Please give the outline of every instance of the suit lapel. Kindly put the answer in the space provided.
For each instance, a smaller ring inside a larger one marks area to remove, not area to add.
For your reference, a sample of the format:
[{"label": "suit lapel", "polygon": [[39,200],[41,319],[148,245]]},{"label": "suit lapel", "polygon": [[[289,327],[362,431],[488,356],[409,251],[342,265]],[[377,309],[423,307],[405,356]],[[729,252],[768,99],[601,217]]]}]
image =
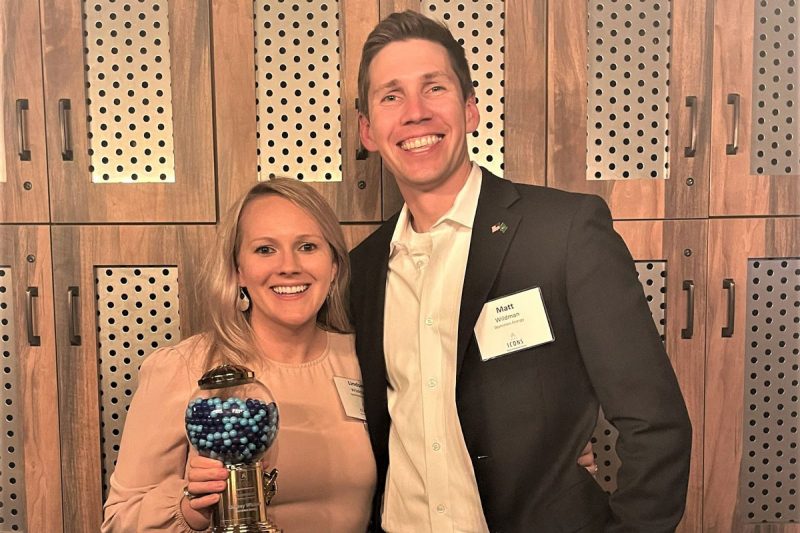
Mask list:
[{"label": "suit lapel", "polygon": [[467,265],[462,293],[459,320],[456,376],[459,375],[467,346],[473,334],[474,326],[498,274],[509,246],[518,227],[521,216],[511,212],[508,208],[520,197],[513,184],[497,177],[484,169],[480,195],[473,226]]},{"label": "suit lapel", "polygon": [[358,277],[364,291],[363,296],[357,303],[363,306],[363,325],[359,325],[357,342],[359,359],[365,393],[365,408],[369,422],[368,426],[373,438],[385,445],[388,435],[387,385],[385,356],[383,347],[385,294],[389,254],[389,245],[396,223],[397,215],[379,227],[375,241],[368,252],[373,259],[360,267],[367,271],[359,273]]}]

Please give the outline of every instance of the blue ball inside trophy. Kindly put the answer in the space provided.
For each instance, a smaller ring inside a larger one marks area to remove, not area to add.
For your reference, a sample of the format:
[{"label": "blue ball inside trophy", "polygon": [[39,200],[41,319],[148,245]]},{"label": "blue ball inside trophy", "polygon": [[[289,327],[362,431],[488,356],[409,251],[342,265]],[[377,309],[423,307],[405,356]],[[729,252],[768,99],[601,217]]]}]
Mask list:
[{"label": "blue ball inside trophy", "polygon": [[277,489],[277,470],[263,471],[262,460],[276,439],[279,425],[278,409],[268,388],[255,378],[252,370],[236,365],[221,365],[205,373],[198,382],[199,388],[194,392],[186,410],[185,421],[187,436],[200,455],[220,460],[228,470],[228,485],[215,508],[212,517],[212,532],[219,533],[281,532],[267,516],[268,506]]}]

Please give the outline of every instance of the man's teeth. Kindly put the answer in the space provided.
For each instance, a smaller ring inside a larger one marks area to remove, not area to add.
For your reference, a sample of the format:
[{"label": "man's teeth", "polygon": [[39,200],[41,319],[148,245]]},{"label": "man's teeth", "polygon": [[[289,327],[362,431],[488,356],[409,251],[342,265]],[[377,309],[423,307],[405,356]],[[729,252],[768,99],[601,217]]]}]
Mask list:
[{"label": "man's teeth", "polygon": [[426,136],[420,137],[406,140],[400,145],[403,150],[413,150],[433,145],[437,143],[441,140],[441,137],[437,135],[428,135]]},{"label": "man's teeth", "polygon": [[309,287],[308,283],[303,285],[289,286],[276,286],[271,289],[278,294],[295,294],[300,293],[306,291]]}]

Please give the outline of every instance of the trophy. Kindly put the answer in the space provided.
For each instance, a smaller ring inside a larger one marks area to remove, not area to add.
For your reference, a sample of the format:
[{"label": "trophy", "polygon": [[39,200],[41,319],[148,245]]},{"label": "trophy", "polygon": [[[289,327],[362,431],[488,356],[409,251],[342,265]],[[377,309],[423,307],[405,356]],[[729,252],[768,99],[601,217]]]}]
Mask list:
[{"label": "trophy", "polygon": [[278,409],[268,388],[257,380],[251,370],[237,365],[221,365],[205,373],[198,382],[199,387],[193,394],[186,411],[185,422],[188,439],[201,456],[217,459],[223,462],[228,471],[227,487],[212,513],[212,533],[281,532],[267,516],[268,506],[277,489],[277,470],[263,471],[261,460],[276,438],[279,422]]}]

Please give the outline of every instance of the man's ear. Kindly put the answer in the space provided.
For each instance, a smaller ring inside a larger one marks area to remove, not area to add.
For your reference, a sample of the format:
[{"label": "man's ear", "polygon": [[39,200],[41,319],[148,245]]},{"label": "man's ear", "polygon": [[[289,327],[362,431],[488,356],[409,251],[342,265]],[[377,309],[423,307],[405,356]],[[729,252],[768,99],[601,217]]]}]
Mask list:
[{"label": "man's ear", "polygon": [[367,117],[360,113],[359,114],[359,133],[362,145],[367,150],[371,152],[377,151],[377,146],[371,137],[371,128],[369,120]]},{"label": "man's ear", "polygon": [[480,114],[477,106],[475,94],[473,94],[466,99],[465,106],[465,124],[467,133],[473,133],[477,128],[480,121]]}]

